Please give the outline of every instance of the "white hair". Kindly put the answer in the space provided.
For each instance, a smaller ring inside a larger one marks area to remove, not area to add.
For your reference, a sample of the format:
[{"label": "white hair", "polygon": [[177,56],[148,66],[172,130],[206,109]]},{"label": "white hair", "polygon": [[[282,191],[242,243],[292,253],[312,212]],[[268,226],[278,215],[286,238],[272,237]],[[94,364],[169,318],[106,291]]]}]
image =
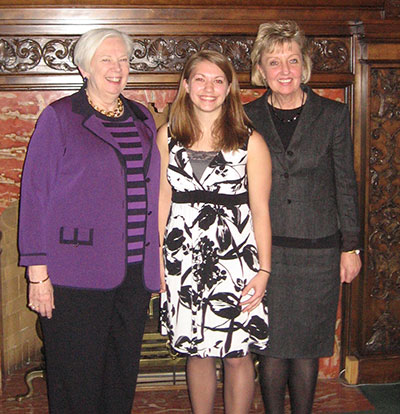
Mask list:
[{"label": "white hair", "polygon": [[96,29],[93,29],[83,34],[79,39],[74,48],[74,63],[89,73],[91,61],[98,48],[106,38],[120,38],[125,44],[128,57],[129,59],[133,50],[133,42],[127,34],[111,28],[100,28]]}]

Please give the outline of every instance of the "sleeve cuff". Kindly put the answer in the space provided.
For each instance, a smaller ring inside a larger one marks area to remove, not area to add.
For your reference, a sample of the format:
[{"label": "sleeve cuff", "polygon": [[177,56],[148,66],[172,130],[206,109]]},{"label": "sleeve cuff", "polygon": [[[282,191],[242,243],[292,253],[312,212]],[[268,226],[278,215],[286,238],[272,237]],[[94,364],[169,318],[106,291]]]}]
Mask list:
[{"label": "sleeve cuff", "polygon": [[28,267],[26,266],[41,265],[47,265],[47,255],[44,253],[39,253],[37,254],[33,254],[25,255],[21,254],[19,260],[19,266],[23,266]]},{"label": "sleeve cuff", "polygon": [[343,252],[361,249],[361,246],[359,234],[343,233],[342,232],[342,236],[341,251]]}]

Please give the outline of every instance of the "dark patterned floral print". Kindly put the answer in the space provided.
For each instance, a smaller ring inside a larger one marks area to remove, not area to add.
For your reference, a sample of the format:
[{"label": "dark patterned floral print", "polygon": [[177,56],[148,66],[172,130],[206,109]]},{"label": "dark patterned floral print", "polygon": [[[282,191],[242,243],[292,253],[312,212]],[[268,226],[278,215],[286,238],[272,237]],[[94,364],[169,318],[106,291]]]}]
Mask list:
[{"label": "dark patterned floral print", "polygon": [[[161,317],[162,333],[168,334],[171,346],[178,352],[192,356],[237,357],[245,355],[251,350],[265,350],[268,344],[268,311],[264,300],[251,314],[242,312],[240,304],[244,299],[241,295],[243,289],[257,273],[258,265],[257,252],[253,229],[250,209],[248,204],[231,205],[200,202],[194,199],[191,203],[172,203],[164,241],[164,255],[167,291],[161,295]],[[168,178],[174,192],[210,192],[226,195],[238,195],[247,192],[247,179],[246,174],[247,150],[246,146],[236,151],[219,151],[211,161],[199,179],[195,179],[187,151],[171,139],[169,143],[170,155]]]}]

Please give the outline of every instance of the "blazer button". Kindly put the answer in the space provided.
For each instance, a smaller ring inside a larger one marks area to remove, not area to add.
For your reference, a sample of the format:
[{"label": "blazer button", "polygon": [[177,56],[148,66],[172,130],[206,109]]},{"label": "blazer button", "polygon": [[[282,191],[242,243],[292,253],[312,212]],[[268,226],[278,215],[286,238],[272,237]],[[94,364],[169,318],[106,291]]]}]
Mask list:
[{"label": "blazer button", "polygon": [[145,180],[147,183],[151,181],[151,179],[150,178],[146,178]]},{"label": "blazer button", "polygon": [[289,150],[288,152],[287,150],[287,155],[290,156],[290,157],[294,155],[293,151]]},{"label": "blazer button", "polygon": [[146,214],[151,215],[152,213],[152,211],[150,211]]},{"label": "blazer button", "polygon": [[145,243],[145,247],[148,247],[150,244],[150,242],[146,242],[148,243]]},{"label": "blazer button", "polygon": [[292,200],[290,199],[288,199],[287,202],[289,204],[291,204]]},{"label": "blazer button", "polygon": [[289,173],[285,172],[284,174],[284,178],[289,178]]}]

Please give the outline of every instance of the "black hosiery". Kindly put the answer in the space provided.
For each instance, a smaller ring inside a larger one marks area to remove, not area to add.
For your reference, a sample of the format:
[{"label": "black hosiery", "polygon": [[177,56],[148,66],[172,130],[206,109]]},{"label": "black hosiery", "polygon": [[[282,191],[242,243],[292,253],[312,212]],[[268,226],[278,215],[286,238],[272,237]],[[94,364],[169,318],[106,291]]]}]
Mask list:
[{"label": "black hosiery", "polygon": [[318,374],[319,362],[319,358],[313,358],[305,359],[299,358],[290,360],[289,377],[288,383],[292,414],[308,414],[312,413],[312,409],[314,398],[316,385]]},{"label": "black hosiery", "polygon": [[289,371],[289,364],[290,360],[270,357],[260,356],[259,359],[259,373],[261,390],[266,414],[284,414],[284,404],[286,389],[286,385],[288,381]]},{"label": "black hosiery", "polygon": [[283,414],[286,390],[286,385],[288,384],[292,414],[311,414],[318,374],[319,362],[319,358],[313,358],[305,359],[301,358],[291,359],[285,359],[259,356],[259,370],[261,390],[266,414]]}]

